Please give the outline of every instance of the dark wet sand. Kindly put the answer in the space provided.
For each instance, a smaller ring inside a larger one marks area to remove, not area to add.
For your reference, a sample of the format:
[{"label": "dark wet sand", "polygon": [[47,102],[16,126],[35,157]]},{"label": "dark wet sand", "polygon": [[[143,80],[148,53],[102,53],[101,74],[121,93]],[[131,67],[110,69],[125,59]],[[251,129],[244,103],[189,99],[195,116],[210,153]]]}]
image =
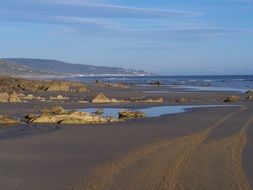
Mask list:
[{"label": "dark wet sand", "polygon": [[[252,162],[253,150],[253,107],[251,103],[243,107],[226,107],[193,109],[186,113],[138,120],[133,120],[121,123],[87,126],[59,126],[39,125],[36,129],[25,126],[2,130],[0,134],[0,182],[2,190],[65,190],[74,188],[81,189],[251,189],[253,185],[253,166]],[[30,103],[23,106],[13,105],[6,107],[6,104],[1,104],[1,113],[9,113],[22,115],[28,111],[32,110]],[[204,94],[188,94],[193,98],[201,97],[197,103],[208,102],[208,100],[227,95],[227,93],[206,93]],[[178,94],[166,96],[167,100],[164,104],[169,104]],[[78,108],[76,104],[64,104],[65,107]],[[38,104],[38,109],[46,105]],[[125,106],[131,107],[134,105],[126,104]],[[141,104],[133,106],[145,106]]]}]

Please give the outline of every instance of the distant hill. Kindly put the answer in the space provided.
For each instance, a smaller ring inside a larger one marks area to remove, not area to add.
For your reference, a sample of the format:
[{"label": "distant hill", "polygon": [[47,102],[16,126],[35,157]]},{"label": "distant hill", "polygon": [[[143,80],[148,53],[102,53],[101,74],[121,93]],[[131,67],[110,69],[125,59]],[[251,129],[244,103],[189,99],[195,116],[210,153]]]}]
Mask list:
[{"label": "distant hill", "polygon": [[[143,75],[144,76],[151,75],[150,73],[143,71],[139,71],[131,69],[127,69],[114,67],[96,66],[79,64],[74,64],[60,61],[56,60],[32,59],[20,58],[9,58],[7,59],[1,59],[0,61],[5,64],[0,64],[0,74],[2,70],[13,73],[17,72],[19,74],[25,74],[26,72],[30,73],[36,73],[54,75],[69,75],[94,76],[92,75],[99,76],[106,76],[104,75],[113,76],[139,76]],[[18,68],[13,70],[13,67]]]},{"label": "distant hill", "polygon": [[0,60],[0,75],[17,76],[42,76],[55,75],[55,73],[51,72],[49,72],[33,68],[24,65],[16,64],[16,63],[4,60]]}]

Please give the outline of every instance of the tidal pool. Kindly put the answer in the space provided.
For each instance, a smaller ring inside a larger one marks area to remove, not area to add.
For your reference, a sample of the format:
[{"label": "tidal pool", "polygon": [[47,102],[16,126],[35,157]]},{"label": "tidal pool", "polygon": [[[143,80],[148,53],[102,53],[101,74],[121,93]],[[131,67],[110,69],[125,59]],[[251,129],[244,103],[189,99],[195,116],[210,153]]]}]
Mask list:
[{"label": "tidal pool", "polygon": [[189,105],[183,106],[179,105],[181,106],[161,106],[146,108],[135,109],[127,108],[95,108],[79,109],[79,111],[84,112],[94,113],[98,110],[103,110],[103,116],[112,116],[117,118],[118,116],[118,112],[125,110],[138,111],[144,112],[147,116],[148,117],[157,117],[163,115],[170,114],[174,114],[183,113],[187,111],[187,109],[194,108],[201,108],[218,107],[231,106],[229,105]]}]

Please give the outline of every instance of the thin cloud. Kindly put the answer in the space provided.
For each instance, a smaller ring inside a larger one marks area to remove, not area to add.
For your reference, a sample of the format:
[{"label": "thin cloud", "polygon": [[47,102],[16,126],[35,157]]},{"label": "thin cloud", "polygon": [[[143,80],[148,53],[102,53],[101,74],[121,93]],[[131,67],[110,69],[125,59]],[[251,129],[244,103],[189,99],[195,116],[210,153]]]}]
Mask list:
[{"label": "thin cloud", "polygon": [[103,28],[113,28],[113,24],[107,21],[101,19],[93,18],[84,17],[66,16],[53,16],[49,18],[57,22],[69,24],[77,24],[92,25],[97,26]]},{"label": "thin cloud", "polygon": [[236,33],[249,32],[253,32],[253,30],[249,29],[233,28],[229,28],[207,27],[197,28],[187,27],[183,28],[171,27],[170,28],[166,28],[150,29],[135,29],[123,28],[119,28],[117,29],[123,32],[142,33],[151,33],[162,34],[169,33],[182,34],[180,33],[189,34],[221,34]]},{"label": "thin cloud", "polygon": [[60,0],[62,1],[57,0],[53,0],[51,1],[44,1],[38,2],[36,3],[46,4],[63,5],[72,6],[76,6],[89,9],[90,10],[98,10],[98,14],[99,16],[104,14],[105,16],[107,13],[111,13],[108,15],[121,16],[128,16],[130,17],[131,15],[138,16],[153,16],[151,17],[162,16],[181,17],[198,16],[202,14],[198,12],[189,11],[169,10],[141,7],[137,7],[121,5],[114,4],[96,3],[92,3],[89,1],[72,1]]},{"label": "thin cloud", "polygon": [[248,3],[253,3],[253,0],[234,0],[235,2]]}]

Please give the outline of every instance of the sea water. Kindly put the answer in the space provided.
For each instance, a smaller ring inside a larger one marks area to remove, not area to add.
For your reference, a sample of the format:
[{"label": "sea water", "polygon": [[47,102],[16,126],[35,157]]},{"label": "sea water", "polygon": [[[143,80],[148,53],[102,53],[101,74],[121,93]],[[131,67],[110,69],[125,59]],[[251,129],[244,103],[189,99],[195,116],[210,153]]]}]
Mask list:
[{"label": "sea water", "polygon": [[183,88],[189,91],[238,91],[243,93],[248,90],[253,89],[253,75],[237,75],[233,76],[155,76],[121,77],[80,77],[70,79],[72,80],[81,81],[79,82],[93,83],[96,79],[103,82],[120,83],[140,85],[146,86],[155,81],[160,81],[163,85],[172,87],[177,88]]}]

